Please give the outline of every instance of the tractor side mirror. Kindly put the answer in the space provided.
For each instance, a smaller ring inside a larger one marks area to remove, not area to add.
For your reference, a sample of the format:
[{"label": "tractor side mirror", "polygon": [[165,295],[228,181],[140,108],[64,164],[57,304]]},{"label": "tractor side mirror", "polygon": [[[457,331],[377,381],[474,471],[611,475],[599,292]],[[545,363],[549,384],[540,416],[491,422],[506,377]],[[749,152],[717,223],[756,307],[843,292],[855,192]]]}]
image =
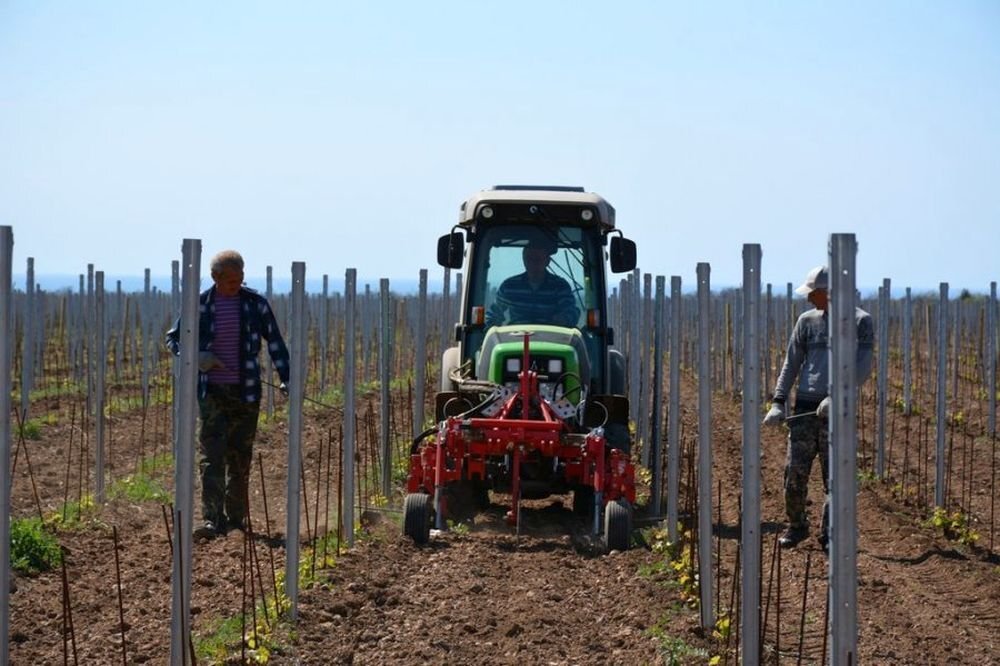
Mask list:
[{"label": "tractor side mirror", "polygon": [[609,254],[611,270],[616,273],[631,271],[635,268],[637,260],[635,242],[623,237],[615,236],[610,239],[610,249]]},{"label": "tractor side mirror", "polygon": [[440,265],[447,268],[461,268],[463,263],[465,239],[463,233],[459,232],[454,232],[440,237],[438,242],[437,255],[437,260]]}]

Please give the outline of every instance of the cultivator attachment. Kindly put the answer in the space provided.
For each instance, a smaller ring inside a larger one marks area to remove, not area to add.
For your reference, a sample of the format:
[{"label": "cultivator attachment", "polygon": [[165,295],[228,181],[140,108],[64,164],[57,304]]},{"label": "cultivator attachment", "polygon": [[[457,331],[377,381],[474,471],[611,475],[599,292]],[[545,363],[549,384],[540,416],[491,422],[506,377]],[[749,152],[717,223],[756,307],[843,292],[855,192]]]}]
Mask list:
[{"label": "cultivator attachment", "polygon": [[631,526],[631,504],[635,501],[634,467],[627,452],[609,446],[603,427],[581,428],[575,424],[584,404],[574,405],[553,390],[546,396],[540,389],[538,371],[532,366],[529,348],[530,333],[524,333],[524,349],[517,383],[511,386],[495,385],[485,399],[467,412],[447,417],[426,438],[415,441],[411,453],[403,531],[418,543],[427,542],[432,519],[437,529],[444,529],[448,519],[465,517],[472,510],[485,507],[489,490],[510,493],[511,499],[506,518],[509,525],[520,528],[520,501],[573,491],[575,512],[591,518],[595,535],[602,530],[609,550],[625,550],[629,545]]}]

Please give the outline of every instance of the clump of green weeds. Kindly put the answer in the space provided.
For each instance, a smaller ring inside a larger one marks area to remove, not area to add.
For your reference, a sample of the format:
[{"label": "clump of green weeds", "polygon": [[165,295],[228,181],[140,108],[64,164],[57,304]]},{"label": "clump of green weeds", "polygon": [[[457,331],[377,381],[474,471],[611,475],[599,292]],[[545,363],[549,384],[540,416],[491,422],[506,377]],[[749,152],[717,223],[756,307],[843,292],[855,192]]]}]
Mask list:
[{"label": "clump of green weeds", "polygon": [[10,552],[11,566],[18,571],[28,574],[35,574],[52,569],[61,563],[62,556],[60,547],[56,539],[50,532],[46,530],[41,520],[37,518],[12,519],[10,526]]},{"label": "clump of green weeds", "polygon": [[970,527],[967,515],[959,511],[951,513],[941,507],[937,507],[924,525],[930,527],[941,530],[948,539],[971,547],[977,543],[981,535]]}]

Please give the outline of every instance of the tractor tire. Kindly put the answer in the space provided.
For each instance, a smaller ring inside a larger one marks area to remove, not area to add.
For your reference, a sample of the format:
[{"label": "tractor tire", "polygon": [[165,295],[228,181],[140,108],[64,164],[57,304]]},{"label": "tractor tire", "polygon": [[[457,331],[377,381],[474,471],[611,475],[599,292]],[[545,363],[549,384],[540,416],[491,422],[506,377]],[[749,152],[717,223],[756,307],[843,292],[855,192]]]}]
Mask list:
[{"label": "tractor tire", "polygon": [[581,517],[585,520],[592,518],[594,507],[594,489],[589,486],[577,486],[573,492],[573,510],[574,514]]},{"label": "tractor tire", "polygon": [[607,551],[624,551],[629,549],[631,538],[631,509],[628,503],[622,499],[608,503],[605,508],[604,525],[605,540]]},{"label": "tractor tire", "polygon": [[406,496],[404,504],[404,514],[403,531],[404,535],[411,537],[417,545],[422,545],[427,543],[429,539],[430,523],[429,496],[423,493],[411,493]]},{"label": "tractor tire", "polygon": [[458,389],[450,379],[449,375],[451,371],[457,369],[461,363],[461,359],[459,347],[455,346],[445,350],[442,356],[440,386],[440,392],[452,392]]}]

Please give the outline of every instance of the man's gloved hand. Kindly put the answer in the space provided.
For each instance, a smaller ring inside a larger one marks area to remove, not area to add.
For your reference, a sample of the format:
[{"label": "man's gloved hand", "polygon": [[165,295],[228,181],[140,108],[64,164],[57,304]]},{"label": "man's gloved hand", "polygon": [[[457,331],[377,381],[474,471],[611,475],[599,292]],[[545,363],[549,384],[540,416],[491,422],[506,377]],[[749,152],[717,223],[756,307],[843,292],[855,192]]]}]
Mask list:
[{"label": "man's gloved hand", "polygon": [[826,396],[820,403],[817,408],[816,413],[819,417],[826,420],[829,416],[831,405],[831,400],[830,396]]},{"label": "man's gloved hand", "polygon": [[199,354],[199,370],[202,372],[208,372],[215,368],[225,368],[224,364],[217,358],[213,352],[209,351],[201,351]]},{"label": "man's gloved hand", "polygon": [[775,426],[781,424],[784,420],[784,405],[780,403],[772,403],[770,409],[763,419],[763,425],[768,426]]},{"label": "man's gloved hand", "polygon": [[288,396],[289,392],[289,390],[285,382],[281,382],[278,387],[280,392],[286,397]]}]

